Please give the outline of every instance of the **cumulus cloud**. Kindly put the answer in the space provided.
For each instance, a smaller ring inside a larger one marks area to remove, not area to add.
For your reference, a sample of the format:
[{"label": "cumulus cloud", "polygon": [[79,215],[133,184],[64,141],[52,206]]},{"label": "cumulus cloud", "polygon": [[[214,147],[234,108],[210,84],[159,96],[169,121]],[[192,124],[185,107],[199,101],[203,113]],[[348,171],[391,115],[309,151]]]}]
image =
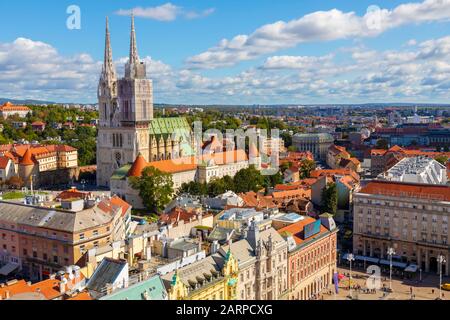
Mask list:
[{"label": "cumulus cloud", "polygon": [[202,53],[187,59],[187,64],[190,68],[211,69],[235,65],[241,61],[250,60],[265,54],[269,54],[279,50],[294,47],[301,43],[317,41],[329,41],[343,39],[377,36],[384,31],[404,25],[410,24],[445,20],[450,18],[450,0],[426,0],[420,3],[410,3],[400,5],[392,10],[382,9],[370,10],[363,16],[359,16],[352,12],[345,12],[335,9],[327,11],[318,11],[288,22],[280,21],[262,26],[249,35],[238,35],[231,39],[223,39],[215,46]]},{"label": "cumulus cloud", "polygon": [[61,56],[54,47],[45,43],[24,38],[17,38],[13,43],[0,43],[0,95],[8,97],[24,97],[45,100],[63,98],[69,100],[74,99],[78,99],[83,92],[89,92],[98,78],[98,73],[101,67],[101,63],[93,60],[88,54],[80,54],[69,57]]},{"label": "cumulus cloud", "polygon": [[162,5],[154,7],[137,7],[130,9],[121,9],[116,12],[116,14],[129,16],[133,13],[135,16],[150,19],[167,22],[176,20],[179,17],[183,17],[187,19],[195,19],[205,17],[214,13],[215,9],[213,8],[206,9],[202,11],[187,10],[182,7],[175,5],[171,3],[167,3]]},{"label": "cumulus cloud", "polygon": [[[148,76],[154,81],[155,101],[169,103],[233,104],[276,103],[335,103],[381,101],[397,101],[426,102],[447,101],[450,97],[450,36],[419,42],[414,46],[402,47],[397,50],[376,51],[360,46],[338,51],[343,55],[338,57],[333,54],[317,56],[270,56],[259,65],[237,73],[224,76],[207,76],[198,70],[174,68],[164,62],[148,56],[141,58],[147,65]],[[64,56],[49,44],[22,38],[10,43],[0,43],[0,96],[11,98],[27,98],[43,100],[86,102],[95,102],[101,63],[87,54]],[[115,62],[119,76],[123,75],[127,57],[120,57]]]}]

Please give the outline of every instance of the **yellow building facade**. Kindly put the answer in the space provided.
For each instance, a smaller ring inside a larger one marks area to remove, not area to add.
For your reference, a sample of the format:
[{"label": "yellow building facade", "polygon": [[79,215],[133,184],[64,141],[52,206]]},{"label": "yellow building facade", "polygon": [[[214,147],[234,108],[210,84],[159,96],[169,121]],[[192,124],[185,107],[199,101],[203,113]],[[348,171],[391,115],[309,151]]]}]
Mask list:
[{"label": "yellow building facade", "polygon": [[[236,300],[237,296],[238,273],[239,273],[237,261],[229,251],[225,257],[217,256],[210,256],[200,261],[180,269],[173,273],[168,292],[169,300]],[[219,262],[221,257],[223,265]]]}]

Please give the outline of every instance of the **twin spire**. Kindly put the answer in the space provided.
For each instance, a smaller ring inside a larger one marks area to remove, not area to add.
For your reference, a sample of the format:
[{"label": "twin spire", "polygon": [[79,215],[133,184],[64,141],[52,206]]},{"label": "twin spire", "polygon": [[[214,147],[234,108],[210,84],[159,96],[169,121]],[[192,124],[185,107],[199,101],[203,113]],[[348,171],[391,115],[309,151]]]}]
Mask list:
[{"label": "twin spire", "polygon": [[[115,66],[114,68],[113,60],[109,27],[109,20],[106,16],[106,28],[105,45],[104,60],[102,76],[106,79],[115,79],[116,77]],[[131,27],[130,44],[129,65],[138,65],[140,62],[138,53],[137,48],[136,36],[134,19],[134,15],[132,13],[131,20]]]},{"label": "twin spire", "polygon": [[109,28],[109,20],[107,16],[106,18],[106,28],[105,47],[104,58],[103,71],[102,76],[106,79],[115,79],[116,77],[115,69],[113,63],[112,51],[111,44]]},{"label": "twin spire", "polygon": [[134,14],[132,14],[131,19],[131,27],[130,46],[130,50],[129,63],[132,64],[138,64],[139,62],[139,58],[137,48],[136,37],[134,19]]}]

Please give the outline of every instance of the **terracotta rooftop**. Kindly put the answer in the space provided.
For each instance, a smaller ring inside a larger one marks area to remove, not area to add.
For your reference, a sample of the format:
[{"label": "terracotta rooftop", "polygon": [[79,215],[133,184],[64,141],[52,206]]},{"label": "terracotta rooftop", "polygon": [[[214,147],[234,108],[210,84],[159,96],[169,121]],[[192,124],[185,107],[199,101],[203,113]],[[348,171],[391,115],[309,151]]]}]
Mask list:
[{"label": "terracotta rooftop", "polygon": [[4,105],[0,106],[0,111],[31,111],[31,109],[29,107],[23,106],[14,105],[10,102],[6,102]]},{"label": "terracotta rooftop", "polygon": [[147,161],[146,163],[145,159],[141,153],[140,153],[133,164],[129,171],[127,175],[130,177],[140,177],[144,168],[147,166]]},{"label": "terracotta rooftop", "polygon": [[211,162],[217,165],[221,165],[238,162],[248,161],[248,157],[244,150],[235,150],[221,153],[207,154],[200,156],[194,156],[175,159],[152,162],[147,163],[144,165],[146,159],[137,159],[136,168],[130,168],[128,176],[131,174],[136,177],[135,173],[141,175],[143,168],[151,166],[163,172],[170,173],[175,173],[187,171],[196,170],[197,166]]},{"label": "terracotta rooftop", "polygon": [[6,169],[6,168],[8,164],[11,159],[9,157],[5,156],[1,156],[0,159],[0,169]]},{"label": "terracotta rooftop", "polygon": [[24,165],[26,166],[30,165],[34,165],[34,162],[32,158],[32,153],[30,149],[27,149],[24,154],[22,159],[20,161],[20,165]]},{"label": "terracotta rooftop", "polygon": [[316,221],[314,218],[309,217],[305,217],[304,219],[300,221],[287,226],[283,228],[278,230],[278,233],[283,236],[287,234],[292,235],[297,245],[300,245],[306,241],[316,238],[328,232],[328,230],[322,225],[321,225],[319,233],[305,239],[304,236],[304,230],[305,226],[310,224]]},{"label": "terracotta rooftop", "polygon": [[404,183],[388,181],[371,181],[358,192],[358,193],[390,196],[404,198],[416,198],[429,199],[441,201],[450,201],[450,186],[445,186],[421,184]]}]

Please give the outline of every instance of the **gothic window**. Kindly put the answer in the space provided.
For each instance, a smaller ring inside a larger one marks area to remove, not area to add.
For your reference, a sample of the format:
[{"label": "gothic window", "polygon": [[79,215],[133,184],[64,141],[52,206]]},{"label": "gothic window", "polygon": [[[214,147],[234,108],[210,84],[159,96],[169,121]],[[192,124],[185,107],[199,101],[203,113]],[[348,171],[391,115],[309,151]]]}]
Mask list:
[{"label": "gothic window", "polygon": [[122,157],[120,153],[116,153],[115,158],[118,169],[119,168],[121,167],[121,161]]},{"label": "gothic window", "polygon": [[143,114],[143,119],[146,120],[147,118],[147,101],[143,100],[142,102]]}]

